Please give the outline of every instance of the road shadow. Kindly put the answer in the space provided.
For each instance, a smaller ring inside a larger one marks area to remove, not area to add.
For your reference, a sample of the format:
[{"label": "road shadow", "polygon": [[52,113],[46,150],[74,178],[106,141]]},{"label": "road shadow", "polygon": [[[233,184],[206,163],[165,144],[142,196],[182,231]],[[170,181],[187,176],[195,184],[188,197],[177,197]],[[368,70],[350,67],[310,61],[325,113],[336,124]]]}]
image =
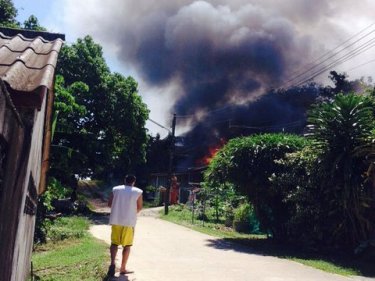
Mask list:
[{"label": "road shadow", "polygon": [[233,250],[237,252],[252,254],[259,254],[261,253],[255,251],[255,249],[251,247],[246,245],[242,245],[242,244],[237,242],[230,239],[222,238],[224,239],[208,239],[207,242],[207,246],[226,251],[231,251]]},{"label": "road shadow", "polygon": [[345,253],[331,252],[325,252],[322,250],[316,250],[306,249],[302,247],[278,242],[271,239],[257,239],[235,238],[223,238],[219,239],[207,239],[207,246],[224,251],[234,251],[243,253],[291,259],[295,258],[309,260],[317,260],[326,261],[340,267],[351,268],[365,277],[375,278],[375,269],[374,265],[375,261],[372,259],[361,259]]},{"label": "road shadow", "polygon": [[137,279],[134,277],[132,277],[126,274],[127,275],[122,275],[111,277],[104,277],[102,281],[134,281]]}]

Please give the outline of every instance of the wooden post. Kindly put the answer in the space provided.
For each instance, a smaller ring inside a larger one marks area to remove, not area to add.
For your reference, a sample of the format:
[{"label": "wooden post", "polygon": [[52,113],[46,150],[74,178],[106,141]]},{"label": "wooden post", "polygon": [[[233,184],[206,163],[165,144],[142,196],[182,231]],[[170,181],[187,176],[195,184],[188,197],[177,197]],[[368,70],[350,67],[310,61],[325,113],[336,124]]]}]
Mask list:
[{"label": "wooden post", "polygon": [[172,126],[172,131],[170,137],[171,137],[169,161],[168,178],[168,183],[166,188],[164,204],[165,208],[165,215],[168,215],[169,210],[168,209],[169,205],[169,201],[171,184],[173,182],[171,182],[173,166],[174,151],[175,143],[175,136],[176,118],[176,114],[173,115]]},{"label": "wooden post", "polygon": [[49,92],[46,88],[45,98],[47,99],[46,106],[46,111],[44,131],[43,141],[42,156],[41,174],[40,178],[40,182],[38,190],[38,195],[42,194],[46,190],[47,182],[47,174],[49,167],[49,158],[50,150],[52,135],[52,117],[53,113],[54,93],[52,88]]}]

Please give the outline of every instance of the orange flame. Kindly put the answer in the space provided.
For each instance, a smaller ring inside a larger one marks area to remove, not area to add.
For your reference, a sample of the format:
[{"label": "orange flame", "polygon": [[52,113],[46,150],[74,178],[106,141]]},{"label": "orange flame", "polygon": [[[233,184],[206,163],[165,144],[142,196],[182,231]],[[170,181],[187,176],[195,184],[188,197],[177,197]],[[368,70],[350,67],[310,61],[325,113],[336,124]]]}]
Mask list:
[{"label": "orange flame", "polygon": [[202,158],[197,161],[199,165],[209,165],[212,160],[220,149],[224,146],[226,142],[224,139],[220,139],[220,142],[217,144],[208,148],[208,153]]}]

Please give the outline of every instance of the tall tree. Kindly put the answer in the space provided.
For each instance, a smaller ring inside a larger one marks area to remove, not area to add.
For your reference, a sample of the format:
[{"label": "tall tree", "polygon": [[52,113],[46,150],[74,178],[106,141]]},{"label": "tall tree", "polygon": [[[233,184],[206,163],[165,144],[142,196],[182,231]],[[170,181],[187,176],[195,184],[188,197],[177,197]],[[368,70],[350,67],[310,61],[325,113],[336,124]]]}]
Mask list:
[{"label": "tall tree", "polygon": [[69,185],[71,182],[72,175],[77,174],[82,176],[89,175],[91,171],[86,168],[87,157],[74,148],[73,144],[78,140],[83,140],[87,133],[81,124],[81,119],[86,115],[86,108],[82,105],[78,104],[75,97],[80,95],[88,91],[88,86],[81,82],[76,82],[66,88],[64,78],[60,75],[56,75],[55,90],[54,116],[53,125],[53,137],[51,153],[51,164],[50,175],[56,178],[64,184]]},{"label": "tall tree", "polygon": [[372,200],[371,187],[365,184],[363,175],[367,169],[364,157],[359,156],[356,152],[357,148],[368,145],[372,136],[375,123],[373,112],[374,103],[370,97],[352,94],[344,95],[338,94],[333,102],[329,102],[318,105],[309,112],[309,137],[314,140],[315,147],[319,149],[318,163],[319,169],[315,176],[319,178],[320,185],[316,195],[319,200],[314,202],[325,215],[324,220],[315,226],[320,228],[325,237],[330,237],[332,243],[339,245],[347,245],[356,246],[361,241],[368,240],[375,226],[371,219],[369,214],[374,212],[374,204]]},{"label": "tall tree", "polygon": [[70,46],[65,46],[60,53],[57,72],[64,76],[67,87],[78,81],[85,83],[89,87],[88,91],[75,96],[77,103],[85,106],[86,110],[85,116],[79,119],[79,126],[85,129],[87,133],[85,139],[79,139],[71,145],[78,151],[87,156],[89,168],[93,176],[107,180],[120,178],[127,171],[134,170],[138,164],[144,162],[147,138],[145,124],[148,117],[148,111],[137,91],[138,86],[135,80],[130,77],[126,78],[117,73],[111,73],[104,59],[101,46],[94,42],[90,35],[82,39],[78,39],[76,43]]}]

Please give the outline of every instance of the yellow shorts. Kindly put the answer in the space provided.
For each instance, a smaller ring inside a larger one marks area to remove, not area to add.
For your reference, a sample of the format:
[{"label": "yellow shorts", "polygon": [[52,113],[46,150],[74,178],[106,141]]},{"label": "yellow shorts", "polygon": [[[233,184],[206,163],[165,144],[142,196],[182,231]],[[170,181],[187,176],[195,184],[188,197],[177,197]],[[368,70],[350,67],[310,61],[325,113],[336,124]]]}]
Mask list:
[{"label": "yellow shorts", "polygon": [[134,227],[130,227],[117,225],[112,225],[111,239],[111,243],[115,245],[130,246],[132,246],[133,242],[134,234]]}]

